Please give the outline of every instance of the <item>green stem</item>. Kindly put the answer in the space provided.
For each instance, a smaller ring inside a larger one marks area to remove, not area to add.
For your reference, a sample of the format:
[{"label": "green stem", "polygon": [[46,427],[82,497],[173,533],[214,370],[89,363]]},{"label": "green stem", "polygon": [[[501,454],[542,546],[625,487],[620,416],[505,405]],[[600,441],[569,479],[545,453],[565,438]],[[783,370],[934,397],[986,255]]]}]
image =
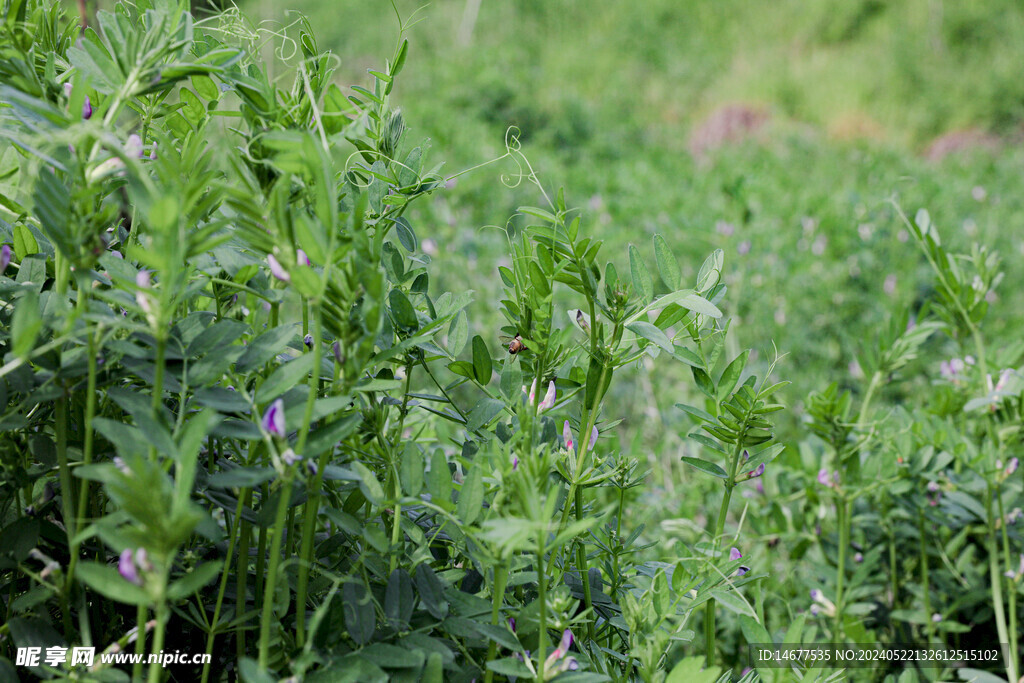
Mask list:
[{"label": "green stem", "polygon": [[[1017,620],[1016,587],[1011,578],[1008,582],[1008,609],[1009,623],[1008,627],[1009,659],[1008,674],[1011,681],[1018,680],[1019,673],[1017,667],[1020,661],[1019,652],[1019,643],[1017,635]],[[1000,524],[1002,545],[1003,549],[1004,565],[1008,570],[1013,568],[1005,514],[1001,492],[1001,487],[997,484],[995,488],[995,494]]]},{"label": "green stem", "polygon": [[148,610],[146,605],[140,604],[137,609],[137,619],[135,651],[138,660],[133,665],[132,681],[138,681],[142,680],[142,675],[145,646],[145,628]]},{"label": "green stem", "polygon": [[[743,448],[742,449],[742,438],[737,440],[730,461],[730,467],[725,484],[725,490],[716,523],[713,539],[713,550],[712,557],[717,560],[721,539],[723,535],[732,493],[735,486],[736,473]],[[715,627],[715,600],[711,599],[705,603],[706,662],[709,667],[713,665],[714,658],[716,634]],[[744,418],[739,431],[741,436],[745,431],[747,419]]]},{"label": "green stem", "polygon": [[[217,595],[214,612],[204,653],[211,656],[219,622],[221,610],[226,590],[228,577],[231,573],[229,570],[236,542],[238,529],[243,508],[243,500],[241,496],[236,506],[235,515],[231,526],[229,543]],[[207,683],[210,671],[211,661],[206,661],[203,666],[201,678],[201,683]],[[239,573],[238,578],[240,585],[244,584]]]},{"label": "green stem", "polygon": [[[240,517],[239,524],[240,529],[239,538],[240,547],[237,561],[235,615],[236,620],[245,612],[247,599],[246,592],[248,577],[249,548],[251,541],[251,535],[250,522]],[[239,627],[236,631],[236,657],[239,661],[247,655],[245,631]],[[243,510],[252,505],[252,488],[244,488],[240,497]]]},{"label": "green stem", "polygon": [[836,502],[838,521],[838,553],[836,573],[836,597],[835,604],[836,608],[834,634],[836,642],[841,642],[843,637],[843,624],[845,576],[850,532],[850,507],[843,494],[836,492]]},{"label": "green stem", "polygon": [[920,577],[922,587],[923,601],[926,622],[927,645],[931,646],[935,645],[934,634],[934,624],[932,620],[932,610],[930,592],[929,569],[927,550],[925,518],[923,511],[919,511],[918,520]]},{"label": "green stem", "polygon": [[[296,609],[296,640],[299,647],[304,646],[306,620],[305,609],[308,587],[309,570],[313,559],[313,543],[321,494],[322,470],[327,462],[322,454],[317,473],[312,479],[314,486],[309,492],[303,512],[303,522],[299,555],[301,559],[299,566]],[[307,439],[319,386],[320,376],[322,337],[322,319],[319,305],[313,304],[313,370],[310,377],[309,389],[303,423],[298,435],[297,450],[299,454],[303,453]],[[306,326],[306,309],[304,305],[304,329]]]},{"label": "green stem", "polygon": [[[495,566],[494,573],[494,584],[492,588],[492,603],[491,624],[496,627],[499,623],[501,607],[503,603],[508,574],[508,569],[506,561],[501,561]],[[495,659],[497,654],[497,645],[495,641],[491,640],[488,650],[487,661],[491,661]],[[493,671],[488,669],[485,675],[485,683],[492,683],[494,675]]]},{"label": "green stem", "polygon": [[544,665],[546,657],[547,625],[547,607],[546,603],[547,589],[547,578],[544,563],[544,540],[542,534],[537,548],[538,590],[539,623],[537,653],[537,675],[535,679],[538,683],[544,683]]},{"label": "green stem", "polygon": [[[993,494],[991,483],[986,490],[986,508],[988,520],[988,558],[993,607],[995,614],[997,635],[1000,643],[1010,643],[1006,624],[1003,598],[1002,593],[1002,577],[999,572],[998,545],[996,540],[995,523],[993,516]],[[1009,681],[1015,681],[1016,662],[1007,661],[1007,673]]]},{"label": "green stem", "polygon": [[[164,641],[166,622],[168,617],[166,601],[162,597],[156,608],[156,620],[153,643],[151,653],[157,657],[150,665],[148,679],[149,683],[159,683],[163,667],[159,660]],[[166,585],[166,577],[164,577],[164,582]]]},{"label": "green stem", "polygon": [[270,552],[270,562],[264,591],[260,631],[259,650],[259,657],[258,661],[260,669],[266,670],[268,666],[271,623],[273,614],[274,596],[281,557],[281,549],[285,519],[291,496],[294,472],[290,469],[286,472],[275,517],[273,537]]},{"label": "green stem", "polygon": [[[83,428],[84,432],[83,447],[83,464],[88,465],[92,463],[94,435],[92,426],[96,410],[96,391],[97,375],[96,340],[94,334],[88,334],[88,371],[86,405]],[[80,530],[84,525],[84,520],[89,497],[89,479],[82,479],[79,494],[75,527]],[[79,556],[79,547],[77,543],[73,543],[70,552],[70,557],[66,587],[70,588]]]}]

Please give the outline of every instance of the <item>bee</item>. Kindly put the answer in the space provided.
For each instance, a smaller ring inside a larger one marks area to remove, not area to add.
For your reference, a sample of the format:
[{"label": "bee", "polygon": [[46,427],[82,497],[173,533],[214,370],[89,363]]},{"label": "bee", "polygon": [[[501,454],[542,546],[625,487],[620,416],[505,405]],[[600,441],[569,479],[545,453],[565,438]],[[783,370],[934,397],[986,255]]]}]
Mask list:
[{"label": "bee", "polygon": [[521,335],[517,334],[512,338],[505,336],[499,337],[503,343],[507,343],[509,355],[515,355],[522,351],[525,347],[525,345],[522,339]]}]

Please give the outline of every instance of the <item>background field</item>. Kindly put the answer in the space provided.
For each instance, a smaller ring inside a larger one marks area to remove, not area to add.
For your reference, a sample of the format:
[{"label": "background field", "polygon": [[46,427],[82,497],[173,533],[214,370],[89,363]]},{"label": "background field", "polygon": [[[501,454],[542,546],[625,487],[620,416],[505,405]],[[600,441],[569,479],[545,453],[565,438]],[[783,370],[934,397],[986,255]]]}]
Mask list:
[{"label": "background field", "polygon": [[[681,257],[686,280],[713,248],[724,248],[735,348],[752,346],[762,368],[773,355],[772,342],[785,355],[777,374],[794,382],[786,391],[788,434],[795,441],[805,395],[834,381],[853,387],[859,376],[857,359],[881,324],[918,306],[931,285],[928,267],[896,217],[891,199],[909,213],[926,206],[951,250],[966,250],[974,240],[1001,250],[1007,275],[986,325],[1010,331],[1022,320],[1019,289],[1024,242],[1018,188],[1024,157],[1017,144],[1024,98],[1018,66],[1024,56],[1024,8],[1008,1],[971,5],[933,0],[890,3],[874,0],[834,3],[656,2],[605,2],[482,1],[474,24],[466,20],[473,3],[447,0],[434,3],[396,2],[410,40],[410,59],[391,97],[404,111],[414,137],[428,136],[447,176],[456,175],[502,155],[507,127],[518,126],[524,150],[548,191],[564,186],[568,202],[579,207],[591,233],[606,241],[606,256],[626,264],[625,248],[632,243],[653,260],[650,238],[660,232]],[[510,190],[501,179],[517,170],[508,160],[461,174],[419,219],[418,229],[436,248],[445,288],[476,290],[471,319],[477,332],[494,339],[499,325],[497,267],[508,259],[503,227],[519,205],[542,202],[528,182]],[[263,2],[245,7],[276,29],[290,24],[295,9],[308,16],[321,44],[339,55],[339,82],[365,85],[398,39],[399,22],[390,3],[331,3],[303,0],[287,4]],[[652,475],[674,494],[689,476],[677,466],[689,422],[672,406],[693,391],[689,377],[660,376],[659,386],[618,384],[623,407],[631,413],[619,431],[623,444],[642,449],[661,462]],[[722,123],[724,107],[763,121],[754,131]],[[668,498],[666,514],[686,514],[698,501]],[[723,128],[736,132],[734,143],[717,146]],[[926,375],[902,390],[922,391]]]}]

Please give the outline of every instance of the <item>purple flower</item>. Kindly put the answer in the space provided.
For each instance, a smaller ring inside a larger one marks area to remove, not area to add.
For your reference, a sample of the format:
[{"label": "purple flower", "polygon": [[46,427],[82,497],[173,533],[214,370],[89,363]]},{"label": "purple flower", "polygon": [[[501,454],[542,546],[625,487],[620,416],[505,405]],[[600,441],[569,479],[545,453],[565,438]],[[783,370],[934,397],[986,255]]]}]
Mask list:
[{"label": "purple flower", "polygon": [[136,585],[142,585],[142,581],[139,575],[134,562],[132,549],[124,549],[120,555],[118,566],[118,571],[124,579]]},{"label": "purple flower", "polygon": [[137,273],[136,278],[136,284],[139,288],[144,289],[148,289],[151,285],[151,275],[150,271],[142,270]]},{"label": "purple flower", "polygon": [[860,563],[863,562],[863,557],[862,553],[858,552],[856,552],[853,558],[856,563]]},{"label": "purple flower", "polygon": [[934,623],[938,623],[942,621],[942,616],[938,613],[934,613],[931,618],[932,622]]},{"label": "purple flower", "polygon": [[291,466],[302,460],[302,456],[295,453],[293,449],[287,448],[281,455],[281,459],[286,465]]},{"label": "purple flower", "polygon": [[307,254],[301,249],[297,249],[297,264],[301,266],[309,266],[310,262]]},{"label": "purple flower", "polygon": [[1006,467],[1005,472],[1006,476],[1010,476],[1018,469],[1019,465],[1019,460],[1016,456],[1011,458]]},{"label": "purple flower", "polygon": [[736,574],[739,578],[743,576],[750,571],[750,568],[746,566],[741,565],[737,570]]},{"label": "purple flower", "polygon": [[928,492],[935,493],[940,490],[940,485],[934,481],[930,481],[926,487]]},{"label": "purple flower", "polygon": [[158,143],[154,141],[152,145],[149,157],[150,160],[157,160],[157,149]]},{"label": "purple flower", "polygon": [[547,391],[544,397],[538,407],[538,412],[542,412],[549,409],[554,406],[556,399],[556,391],[555,384],[552,380],[549,384]]},{"label": "purple flower", "polygon": [[737,251],[740,255],[744,255],[750,252],[751,247],[751,243],[748,239],[739,244]]},{"label": "purple flower", "polygon": [[516,631],[516,621],[514,617],[509,617],[507,621],[510,628],[513,633],[517,632]]},{"label": "purple flower", "polygon": [[810,596],[812,600],[817,601],[821,598],[822,595],[820,589],[812,589],[810,592]]},{"label": "purple flower", "polygon": [[285,282],[290,282],[290,276],[288,272],[284,270],[273,254],[268,254],[267,259],[272,275],[279,280]]},{"label": "purple flower", "polygon": [[84,98],[82,109],[82,118],[86,120],[90,119],[93,113],[93,109],[91,105],[90,99],[87,94]]},{"label": "purple flower", "polygon": [[141,547],[136,550],[134,558],[137,566],[144,571],[153,571],[153,564],[149,561],[147,551]]},{"label": "purple flower", "polygon": [[283,400],[278,398],[269,407],[263,417],[262,424],[264,429],[274,436],[285,437],[285,426],[284,407]]},{"label": "purple flower", "polygon": [[307,460],[306,465],[307,473],[311,476],[316,476],[318,473],[318,467],[316,463],[311,460]]},{"label": "purple flower", "polygon": [[824,486],[830,486],[831,484],[829,472],[825,467],[819,470],[817,478],[819,483]]},{"label": "purple flower", "polygon": [[764,474],[766,467],[765,463],[761,463],[756,469],[748,473],[749,478],[756,478],[761,476]]},{"label": "purple flower", "polygon": [[310,334],[306,334],[304,337],[303,342],[306,347],[311,349],[313,345],[313,336]]},{"label": "purple flower", "polygon": [[3,273],[11,262],[11,249],[10,245],[4,244],[0,249],[0,273]]},{"label": "purple flower", "polygon": [[143,143],[139,135],[133,134],[128,137],[124,147],[125,154],[130,157],[143,158],[144,154],[143,147]]},{"label": "purple flower", "polygon": [[566,448],[571,451],[574,450],[575,445],[573,440],[570,426],[568,421],[564,421],[563,428],[563,439],[565,443]]},{"label": "purple flower", "polygon": [[512,469],[513,471],[517,470],[519,462],[519,460],[517,456],[513,455],[511,460],[512,464]]},{"label": "purple flower", "polygon": [[731,561],[740,560],[743,556],[740,551],[736,547],[731,547],[729,557]]},{"label": "purple flower", "polygon": [[335,341],[332,346],[333,354],[336,362],[341,363],[345,361],[341,353],[341,346],[339,341]]}]

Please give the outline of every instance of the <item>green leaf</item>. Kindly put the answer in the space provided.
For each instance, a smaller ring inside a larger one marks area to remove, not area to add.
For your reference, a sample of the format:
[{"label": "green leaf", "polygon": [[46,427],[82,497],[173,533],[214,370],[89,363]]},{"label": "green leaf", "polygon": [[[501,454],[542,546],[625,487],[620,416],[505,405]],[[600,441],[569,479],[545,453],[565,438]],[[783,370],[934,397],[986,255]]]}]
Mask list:
[{"label": "green leaf", "polygon": [[693,377],[698,389],[709,398],[714,400],[716,395],[715,388],[710,376],[703,369],[696,367],[690,367]]},{"label": "green leaf", "polygon": [[444,452],[440,449],[436,449],[432,456],[430,469],[427,474],[427,487],[433,503],[447,509],[451,507],[450,503],[452,486],[452,478]]},{"label": "green leaf", "polygon": [[314,355],[309,352],[278,367],[260,386],[256,394],[257,403],[265,403],[273,400],[295,386],[308,375],[313,366]]},{"label": "green leaf", "polygon": [[124,579],[114,567],[90,561],[83,561],[76,566],[76,578],[83,582],[106,598],[119,602],[136,605],[150,604],[150,598],[144,589]]},{"label": "green leaf", "polygon": [[665,683],[715,683],[721,674],[720,667],[703,668],[705,661],[704,657],[692,656],[683,659],[675,666],[665,679]]},{"label": "green leaf", "polygon": [[719,466],[711,462],[691,457],[682,457],[681,460],[685,463],[695,468],[713,476],[723,479],[728,477],[726,471]]},{"label": "green leaf", "polygon": [[400,481],[405,494],[412,497],[418,497],[423,487],[425,466],[423,455],[414,442],[407,441],[403,449],[400,466]]},{"label": "green leaf", "polygon": [[452,320],[449,327],[446,346],[449,353],[454,357],[460,353],[465,346],[468,338],[468,318],[465,310],[460,310]]},{"label": "green leaf", "polygon": [[376,627],[376,612],[373,605],[372,597],[363,584],[354,581],[346,583],[342,591],[344,620],[347,632],[356,643],[361,645],[367,643],[372,637]]},{"label": "green leaf", "polygon": [[650,303],[653,297],[653,282],[645,264],[644,264],[638,251],[635,246],[629,245],[629,252],[631,276],[634,290],[645,305]]},{"label": "green leaf", "polygon": [[748,602],[742,599],[736,591],[719,589],[713,589],[711,592],[712,597],[720,604],[736,614],[752,617],[756,616]]},{"label": "green leaf", "polygon": [[391,572],[387,583],[385,595],[385,614],[390,621],[393,627],[400,631],[407,630],[415,604],[411,578],[406,570],[401,567]]},{"label": "green leaf", "polygon": [[733,392],[738,384],[750,353],[749,348],[738,355],[724,370],[719,380],[717,387],[717,399],[720,403]]},{"label": "green leaf", "polygon": [[508,357],[505,362],[502,369],[499,386],[501,394],[510,404],[514,404],[519,400],[522,393],[522,386],[523,382],[521,364],[516,361],[514,357]]},{"label": "green leaf", "polygon": [[674,353],[675,350],[668,336],[660,329],[651,323],[642,321],[638,321],[629,324],[625,327],[631,331],[649,341],[668,353]]},{"label": "green leaf", "polygon": [[517,659],[510,658],[487,661],[487,669],[506,677],[513,677],[527,679],[533,678],[534,674],[525,664]]},{"label": "green leaf", "polygon": [[691,311],[705,315],[716,319],[721,318],[723,314],[716,306],[706,299],[697,294],[692,290],[681,290],[667,294],[659,299],[651,305],[662,308],[670,304],[676,304]]},{"label": "green leaf", "polygon": [[490,382],[492,374],[492,359],[486,344],[480,335],[476,335],[473,339],[472,345],[474,377],[479,384],[486,385]]},{"label": "green leaf", "polygon": [[195,568],[189,573],[173,582],[168,588],[168,597],[172,600],[184,599],[195,593],[219,575],[223,563],[219,560],[207,562]]},{"label": "green leaf", "polygon": [[416,568],[415,577],[415,584],[424,607],[436,619],[445,619],[449,612],[449,606],[444,593],[444,585],[431,568],[425,564],[421,564]]},{"label": "green leaf", "polygon": [[389,304],[393,319],[398,326],[411,330],[417,329],[419,325],[414,307],[405,294],[400,289],[392,289],[389,293]]},{"label": "green leaf", "polygon": [[474,432],[488,424],[504,410],[504,403],[497,399],[492,399],[488,398],[481,401],[474,407],[467,417],[467,429]]},{"label": "green leaf", "polygon": [[235,362],[235,369],[238,373],[245,374],[269,361],[279,354],[297,334],[297,327],[292,324],[275,327],[248,343],[245,353]]},{"label": "green leaf", "polygon": [[678,290],[681,284],[681,273],[679,264],[665,240],[659,233],[653,237],[657,266],[662,280],[671,291]]},{"label": "green leaf", "polygon": [[724,255],[723,250],[717,249],[706,259],[701,268],[697,278],[696,291],[701,294],[705,294],[718,285],[721,279],[724,259]]},{"label": "green leaf", "polygon": [[42,327],[42,322],[39,310],[39,297],[36,292],[29,290],[17,302],[11,324],[11,350],[14,355],[22,360],[27,361],[35,345],[36,339]]},{"label": "green leaf", "polygon": [[473,523],[482,511],[482,506],[484,498],[484,487],[482,479],[482,466],[478,464],[473,467],[465,478],[457,502],[457,514],[464,524],[468,525]]},{"label": "green leaf", "polygon": [[359,461],[354,461],[350,466],[353,471],[360,476],[360,488],[367,500],[376,505],[382,504],[386,498],[383,488],[372,471]]},{"label": "green leaf", "polygon": [[276,478],[276,473],[273,468],[245,467],[236,467],[231,469],[211,474],[207,480],[208,486],[214,488],[251,488]]},{"label": "green leaf", "polygon": [[28,255],[38,253],[39,249],[37,241],[29,228],[21,222],[14,226],[13,234],[14,252],[19,262]]}]

